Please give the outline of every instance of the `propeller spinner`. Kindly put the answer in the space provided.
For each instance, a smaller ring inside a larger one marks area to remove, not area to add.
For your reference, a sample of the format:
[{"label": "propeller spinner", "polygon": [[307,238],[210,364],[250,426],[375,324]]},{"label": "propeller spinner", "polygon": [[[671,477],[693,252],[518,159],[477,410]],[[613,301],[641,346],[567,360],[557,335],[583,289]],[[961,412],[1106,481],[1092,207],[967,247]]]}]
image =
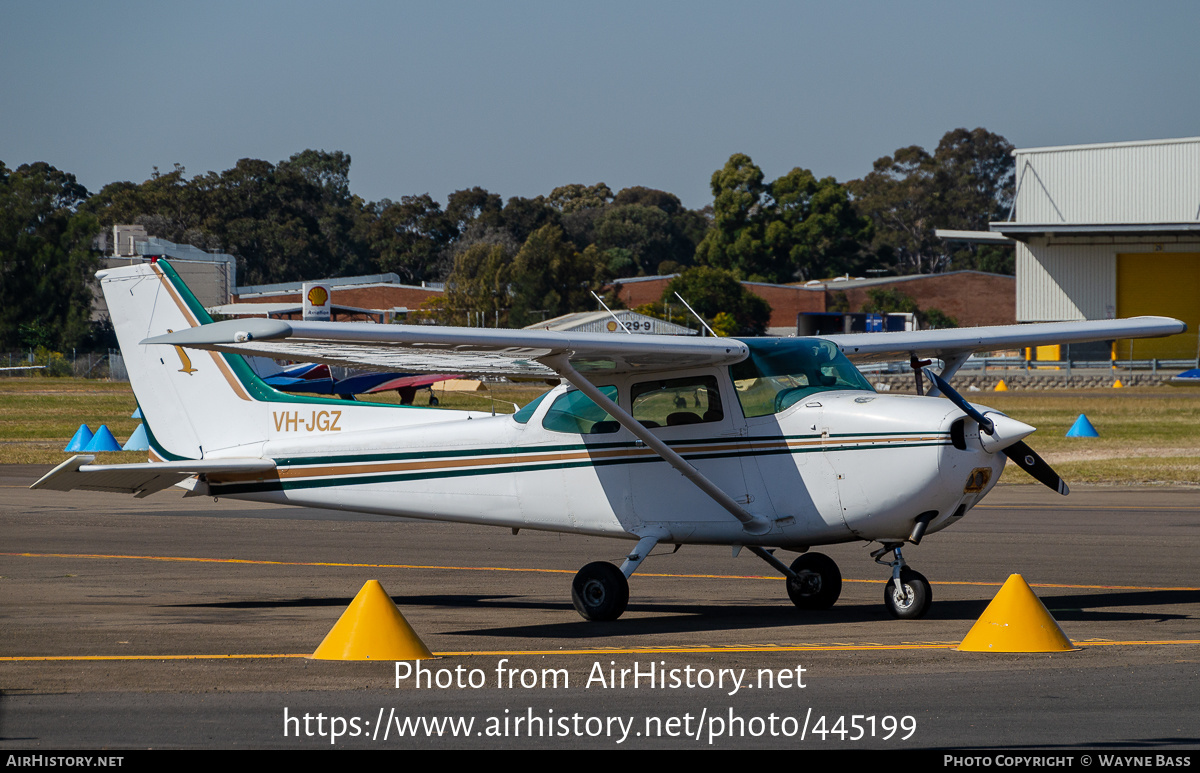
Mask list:
[{"label": "propeller spinner", "polygon": [[980,413],[944,380],[930,369],[923,369],[924,373],[952,403],[979,424],[981,443],[985,450],[994,453],[998,451],[1003,453],[1026,472],[1040,482],[1064,496],[1069,494],[1069,488],[1059,475],[1035,452],[1023,441],[1024,437],[1033,432],[1034,428],[1021,422],[998,415],[990,416]]}]

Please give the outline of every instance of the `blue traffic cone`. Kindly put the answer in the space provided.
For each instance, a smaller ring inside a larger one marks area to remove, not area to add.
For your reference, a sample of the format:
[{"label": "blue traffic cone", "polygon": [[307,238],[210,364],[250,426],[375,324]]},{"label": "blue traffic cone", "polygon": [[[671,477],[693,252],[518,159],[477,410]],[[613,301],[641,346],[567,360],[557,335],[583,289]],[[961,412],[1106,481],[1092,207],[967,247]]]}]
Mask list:
[{"label": "blue traffic cone", "polygon": [[135,431],[122,448],[122,450],[129,451],[145,451],[149,450],[148,439],[144,424],[139,424]]},{"label": "blue traffic cone", "polygon": [[118,451],[122,450],[120,446],[106,425],[101,425],[84,451],[88,453],[114,451]]},{"label": "blue traffic cone", "polygon": [[70,452],[79,452],[83,451],[93,438],[93,434],[89,427],[85,424],[81,424],[63,451]]},{"label": "blue traffic cone", "polygon": [[130,418],[135,419],[144,419],[139,405],[135,411]]},{"label": "blue traffic cone", "polygon": [[1066,434],[1066,437],[1099,437],[1099,434],[1092,424],[1084,414],[1080,414],[1078,418]]}]

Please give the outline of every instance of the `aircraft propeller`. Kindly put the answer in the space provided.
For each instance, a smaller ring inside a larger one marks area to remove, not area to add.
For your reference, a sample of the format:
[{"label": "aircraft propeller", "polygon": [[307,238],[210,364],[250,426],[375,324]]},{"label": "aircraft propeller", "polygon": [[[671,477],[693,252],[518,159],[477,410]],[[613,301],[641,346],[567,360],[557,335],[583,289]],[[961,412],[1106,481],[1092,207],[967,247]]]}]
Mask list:
[{"label": "aircraft propeller", "polygon": [[[991,452],[1000,451],[1035,479],[1064,496],[1070,492],[1064,480],[1035,452],[1021,439],[1032,432],[1034,428],[1006,417],[997,416],[993,418],[979,412],[944,380],[930,369],[923,369],[924,373],[951,402],[979,425],[981,442],[986,450]],[[998,426],[1003,421],[1004,427]]]}]

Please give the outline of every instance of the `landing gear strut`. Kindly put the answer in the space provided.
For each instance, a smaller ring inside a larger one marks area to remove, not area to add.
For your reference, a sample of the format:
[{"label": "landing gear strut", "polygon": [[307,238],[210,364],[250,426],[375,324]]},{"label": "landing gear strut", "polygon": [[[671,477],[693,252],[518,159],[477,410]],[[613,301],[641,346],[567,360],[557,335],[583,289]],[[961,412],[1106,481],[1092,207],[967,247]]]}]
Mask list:
[{"label": "landing gear strut", "polygon": [[[929,583],[923,575],[908,567],[901,553],[901,543],[885,543],[883,547],[871,554],[875,562],[892,567],[892,577],[885,586],[884,593],[885,605],[892,616],[899,619],[918,619],[926,614],[932,601],[932,591]],[[886,561],[881,558],[889,552],[894,553],[894,560]]]}]

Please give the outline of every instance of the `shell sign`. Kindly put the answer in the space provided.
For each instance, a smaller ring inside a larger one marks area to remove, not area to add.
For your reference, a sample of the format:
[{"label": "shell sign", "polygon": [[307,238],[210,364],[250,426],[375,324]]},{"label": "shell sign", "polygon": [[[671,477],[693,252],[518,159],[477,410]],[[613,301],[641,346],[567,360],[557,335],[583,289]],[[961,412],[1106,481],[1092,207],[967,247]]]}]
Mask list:
[{"label": "shell sign", "polygon": [[328,290],[321,286],[314,286],[308,292],[307,297],[310,305],[317,306],[325,306],[329,298]]},{"label": "shell sign", "polygon": [[304,283],[303,288],[303,320],[308,321],[331,321],[331,301],[329,288],[325,285],[314,283]]}]

